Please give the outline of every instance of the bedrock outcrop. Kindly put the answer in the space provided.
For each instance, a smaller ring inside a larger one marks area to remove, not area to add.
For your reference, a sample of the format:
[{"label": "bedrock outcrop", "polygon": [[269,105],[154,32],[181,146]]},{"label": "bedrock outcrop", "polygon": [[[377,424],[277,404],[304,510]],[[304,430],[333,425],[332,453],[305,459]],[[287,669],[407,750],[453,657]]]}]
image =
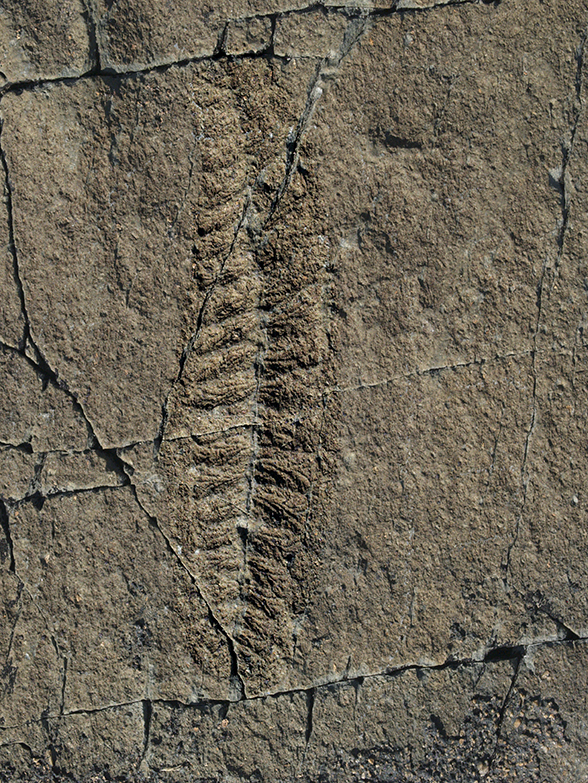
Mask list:
[{"label": "bedrock outcrop", "polygon": [[0,584],[0,781],[224,781],[493,781],[582,783],[588,776],[587,674],[588,638],[588,388],[588,136],[586,116],[587,0],[337,2],[104,0],[6,2],[0,11],[0,150],[3,197],[0,203]]}]

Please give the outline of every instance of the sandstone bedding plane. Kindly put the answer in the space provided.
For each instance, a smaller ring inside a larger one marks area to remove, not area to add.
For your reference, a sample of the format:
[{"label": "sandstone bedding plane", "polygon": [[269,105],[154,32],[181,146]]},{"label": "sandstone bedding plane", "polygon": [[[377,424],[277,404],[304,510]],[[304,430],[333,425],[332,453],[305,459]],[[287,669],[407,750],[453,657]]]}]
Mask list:
[{"label": "sandstone bedding plane", "polygon": [[330,783],[379,782],[585,783],[588,779],[588,173],[587,60],[588,0],[177,0],[5,0],[0,8],[0,510],[0,782]]}]

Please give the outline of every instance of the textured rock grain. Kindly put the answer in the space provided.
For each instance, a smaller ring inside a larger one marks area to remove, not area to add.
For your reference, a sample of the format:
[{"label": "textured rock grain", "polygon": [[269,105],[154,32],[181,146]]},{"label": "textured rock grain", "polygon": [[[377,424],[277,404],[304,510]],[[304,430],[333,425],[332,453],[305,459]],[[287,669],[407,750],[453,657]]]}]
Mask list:
[{"label": "textured rock grain", "polygon": [[82,4],[5,3],[0,12],[0,146],[5,193],[0,203],[0,587],[0,780],[171,783],[412,781],[580,783],[588,776],[586,713],[587,568],[586,353],[587,163],[585,51],[588,20],[587,0],[324,2],[313,5],[260,0],[191,3],[98,0]]}]

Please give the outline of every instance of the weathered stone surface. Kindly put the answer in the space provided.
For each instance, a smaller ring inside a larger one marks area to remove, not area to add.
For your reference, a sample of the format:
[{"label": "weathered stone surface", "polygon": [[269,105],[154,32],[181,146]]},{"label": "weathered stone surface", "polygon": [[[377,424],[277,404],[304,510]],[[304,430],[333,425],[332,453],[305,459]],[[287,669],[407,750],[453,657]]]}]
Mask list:
[{"label": "weathered stone surface", "polygon": [[[588,572],[586,568],[586,343],[586,0],[483,2],[282,3],[275,0],[226,0],[217,4],[101,0],[70,13],[71,52],[64,67],[62,38],[48,24],[28,56],[11,49],[0,106],[5,194],[0,211],[3,297],[0,345],[0,781],[295,781],[582,781],[588,773],[585,711]],[[29,4],[2,9],[0,23],[12,29],[22,14],[35,21],[41,12]]]},{"label": "weathered stone surface", "polygon": [[573,783],[584,779],[588,773],[588,759],[586,755],[586,746],[588,730],[586,719],[585,690],[587,651],[585,641],[569,644],[557,644],[533,649],[523,661],[513,689],[505,706],[501,739],[501,753],[495,765],[497,779],[510,776],[513,770],[520,770],[514,780],[560,780],[564,783]]},{"label": "weathered stone surface", "polygon": [[[442,663],[449,653],[457,658],[479,656],[494,643],[513,644],[522,632],[531,636],[546,632],[545,619],[529,617],[518,597],[505,591],[503,563],[508,545],[515,531],[523,499],[520,460],[525,445],[527,421],[510,409],[509,401],[514,393],[530,405],[533,385],[528,357],[441,371],[331,394],[340,421],[340,465],[332,510],[319,516],[331,520],[320,532],[321,566],[317,573],[325,575],[298,638],[297,663],[305,669],[321,669],[336,679],[347,669],[353,674],[366,674],[408,661]],[[319,632],[327,617],[334,632],[325,637]],[[368,613],[369,596],[377,596]]]},{"label": "weathered stone surface", "polygon": [[75,769],[78,777],[90,779],[98,773],[104,773],[113,778],[126,775],[129,769],[139,766],[144,747],[144,703],[136,703],[97,712],[75,714],[49,720],[47,732],[60,766],[65,769]]},{"label": "weathered stone surface", "polygon": [[[337,679],[346,669],[359,675],[409,660],[442,663],[450,649],[455,656],[479,656],[493,643],[514,644],[527,636],[556,637],[559,618],[541,617],[528,582],[549,583],[549,560],[537,559],[538,569],[521,591],[508,581],[511,551],[528,504],[528,452],[535,407],[537,292],[546,258],[557,258],[557,226],[562,212],[543,161],[561,159],[561,139],[568,131],[577,67],[575,50],[581,34],[570,21],[577,39],[561,30],[551,49],[534,44],[525,61],[542,80],[517,79],[508,65],[516,59],[517,23],[523,25],[532,5],[525,9],[455,7],[445,15],[391,16],[372,25],[317,107],[312,127],[301,147],[301,166],[320,188],[312,203],[329,204],[327,231],[338,250],[332,261],[330,338],[337,386],[328,397],[327,422],[347,422],[338,432],[339,476],[316,516],[321,522],[317,575],[324,575],[323,588],[316,590],[298,637],[300,665],[310,670],[315,659]],[[532,103],[552,101],[561,108],[547,126],[531,110]],[[582,585],[584,563],[562,554],[572,581]],[[569,582],[560,600],[577,592]],[[459,42],[473,37],[479,42],[473,48]],[[497,407],[490,413],[484,389]],[[482,79],[484,101],[472,100],[481,88]],[[566,570],[559,568],[557,578],[564,583]],[[479,56],[483,50],[485,64],[480,75]],[[583,535],[576,522],[578,549]],[[326,624],[335,632],[320,634]],[[376,57],[381,67],[369,68]]]},{"label": "weathered stone surface", "polygon": [[78,779],[90,780],[119,779],[140,766],[145,744],[144,729],[144,704],[140,702],[88,713],[84,712],[44,719],[43,723],[5,732],[5,739],[11,742],[0,749],[3,780],[47,780],[60,775],[61,770],[73,769]]},{"label": "weathered stone surface", "polygon": [[318,10],[313,12],[301,14],[292,14],[277,18],[274,39],[274,52],[279,56],[291,58],[305,56],[334,57],[340,49],[349,20],[344,14]]},{"label": "weathered stone surface", "polygon": [[[281,51],[286,50],[297,56],[308,54],[328,55],[328,51],[318,42],[323,42],[329,47],[350,14],[356,16],[375,8],[389,8],[389,0],[328,0],[317,5],[327,8],[335,7],[339,10],[348,8],[348,12],[331,15],[316,14],[316,8],[301,0],[224,0],[220,2],[201,2],[196,6],[187,0],[182,0],[171,6],[163,0],[123,0],[113,3],[108,0],[100,0],[97,4],[97,39],[103,67],[115,72],[135,71],[168,63],[213,56],[217,52],[225,51],[230,55],[256,52],[265,48],[267,21],[272,25],[277,21],[280,31],[276,36]],[[316,30],[316,19],[328,20],[324,30]],[[302,34],[305,28],[311,39],[310,46]],[[296,45],[301,45],[303,51],[296,50]]]},{"label": "weathered stone surface", "polygon": [[[18,506],[10,515],[15,571],[46,623],[63,669],[63,681],[54,699],[61,700],[61,714],[152,698],[177,698],[190,702],[203,697],[226,698],[231,668],[226,640],[218,627],[211,627],[208,609],[196,587],[167,546],[165,539],[137,505],[129,488],[80,492],[46,500],[39,510],[34,502]],[[84,518],[84,527],[80,530],[76,521]]]},{"label": "weathered stone surface", "polygon": [[268,698],[241,702],[234,705],[218,705],[186,707],[175,705],[156,707],[152,719],[150,740],[145,757],[146,764],[153,771],[155,779],[177,783],[199,779],[286,779],[295,779],[303,761],[306,739],[308,700],[305,693],[295,693],[276,698]]},{"label": "weathered stone surface", "polygon": [[[163,400],[177,373],[183,323],[181,313],[190,279],[191,257],[188,244],[174,239],[174,222],[181,220],[182,194],[190,185],[190,155],[194,146],[192,127],[183,135],[176,121],[166,124],[151,94],[160,88],[148,78],[143,90],[136,82],[122,84],[123,96],[118,100],[108,82],[84,81],[6,97],[3,141],[9,163],[19,175],[12,176],[16,239],[33,336],[51,366],[82,403],[103,446],[156,437]],[[135,144],[135,138],[149,135],[148,147]],[[166,171],[172,171],[171,189],[165,192]],[[132,120],[125,124],[118,114],[132,112]],[[46,249],[50,256],[50,264],[40,263]],[[26,152],[32,145],[37,151],[33,160]],[[133,94],[129,101],[123,100],[126,88]],[[45,236],[45,244],[39,244],[37,237]],[[18,105],[18,121],[12,111]],[[140,117],[143,102],[146,114]]]},{"label": "weathered stone surface", "polygon": [[92,65],[92,46],[87,23],[87,12],[84,2],[77,0],[4,0],[0,9],[0,77],[2,84],[77,76],[89,70]]},{"label": "weathered stone surface", "polygon": [[587,465],[584,444],[585,421],[588,414],[587,388],[584,381],[587,357],[584,330],[586,290],[585,285],[585,253],[586,159],[585,102],[586,88],[580,59],[575,93],[569,97],[568,126],[562,137],[563,161],[550,170],[551,182],[559,196],[560,208],[555,235],[557,251],[546,260],[539,295],[539,312],[537,318],[537,354],[534,363],[535,389],[526,473],[526,501],[510,556],[512,585],[541,610],[581,636],[586,636],[587,620],[585,593],[588,575],[586,568],[586,531],[581,521],[585,507]]},{"label": "weathered stone surface", "polygon": [[392,678],[378,678],[348,685],[344,683],[320,690],[315,697],[312,724],[313,730],[307,757],[313,760],[305,765],[306,779],[331,781],[392,780],[402,783],[429,781],[518,781],[547,780],[580,781],[586,775],[586,726],[584,701],[576,685],[584,684],[585,644],[570,646],[561,644],[532,650],[525,659],[440,670],[410,670]]},{"label": "weathered stone surface", "polygon": [[[536,291],[546,256],[557,255],[557,222],[561,216],[558,194],[550,185],[547,168],[561,162],[561,141],[569,126],[569,114],[574,95],[576,31],[555,26],[553,43],[547,48],[533,40],[523,62],[520,57],[520,27],[528,17],[539,18],[539,7],[531,3],[519,9],[467,7],[420,15],[396,15],[378,21],[363,37],[315,112],[316,131],[309,134],[301,153],[303,162],[323,185],[319,203],[329,203],[333,235],[338,239],[336,307],[344,307],[339,383],[344,386],[376,382],[419,370],[531,350],[536,319]],[[546,124],[532,107],[553,102],[551,121]],[[523,72],[526,68],[540,75],[530,86]],[[334,145],[341,151],[336,157],[328,153]],[[476,47],[465,45],[475,37]]]},{"label": "weathered stone surface", "polygon": [[61,690],[63,678],[63,661],[54,645],[47,618],[39,608],[24,584],[9,570],[11,566],[11,553],[2,532],[0,536],[0,576],[3,600],[0,640],[3,664],[0,709],[0,728],[2,732],[1,744],[14,739],[6,730],[20,727],[32,720],[38,720],[42,714],[58,714],[61,703]]},{"label": "weathered stone surface", "polygon": [[128,478],[119,464],[108,454],[89,450],[81,453],[62,453],[58,452],[47,454],[43,460],[40,472],[40,491],[45,496],[68,492],[99,488],[120,486],[128,482]]},{"label": "weathered stone surface", "polygon": [[21,348],[24,342],[24,320],[18,292],[18,284],[15,272],[14,258],[11,250],[9,213],[5,198],[0,203],[0,285],[2,292],[2,305],[0,309],[0,341],[10,347]]},{"label": "weathered stone surface", "polygon": [[[6,97],[3,142],[10,165],[19,173],[12,176],[15,229],[32,334],[50,365],[80,401],[104,448],[155,439],[162,425],[162,408],[179,374],[185,346],[200,328],[201,310],[210,297],[209,287],[222,269],[224,280],[239,273],[225,266],[250,191],[262,167],[283,155],[283,146],[293,120],[291,105],[282,110],[276,100],[281,81],[287,94],[301,91],[287,71],[283,76],[259,61],[235,69],[209,64],[115,82],[110,80],[84,81]],[[265,86],[252,101],[243,99],[254,81]],[[49,265],[40,262],[46,247],[52,258]],[[38,152],[32,160],[26,153],[32,144]],[[306,71],[299,69],[295,75],[300,82]]]},{"label": "weathered stone surface", "polygon": [[[223,0],[219,2],[206,2],[196,5],[185,0],[171,6],[162,0],[155,3],[144,0],[123,0],[115,4],[102,0],[98,5],[98,37],[103,65],[115,71],[136,70],[148,66],[200,57],[211,57],[220,46],[226,26],[232,20],[239,21],[248,17],[268,15],[280,12],[282,3],[271,0]],[[288,4],[288,9],[305,6],[302,0]]]},{"label": "weathered stone surface", "polygon": [[341,780],[348,781],[363,779],[412,781],[476,779],[496,749],[501,709],[512,681],[512,664],[506,663],[431,670],[409,670],[389,678],[382,677],[320,689],[314,698],[311,735],[305,772],[307,779]]},{"label": "weathered stone surface", "polygon": [[78,406],[64,391],[47,382],[28,360],[16,352],[0,348],[0,369],[3,394],[0,398],[0,442],[5,445],[18,446],[26,445],[34,451],[85,449],[88,445],[90,433]]},{"label": "weathered stone surface", "polygon": [[225,50],[228,55],[238,55],[261,52],[268,49],[271,43],[272,35],[272,21],[270,17],[254,17],[249,19],[231,21],[228,25],[225,46]]},{"label": "weathered stone surface", "polygon": [[26,448],[19,448],[5,447],[0,449],[0,500],[16,501],[20,500],[33,491],[35,472],[39,459]]}]

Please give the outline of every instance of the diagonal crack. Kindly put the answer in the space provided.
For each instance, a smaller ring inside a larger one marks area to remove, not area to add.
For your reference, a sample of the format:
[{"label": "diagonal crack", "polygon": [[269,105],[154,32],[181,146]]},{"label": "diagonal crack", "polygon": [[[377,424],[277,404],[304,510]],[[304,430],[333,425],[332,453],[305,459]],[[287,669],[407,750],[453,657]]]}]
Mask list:
[{"label": "diagonal crack", "polygon": [[[6,155],[2,143],[2,135],[4,127],[4,122],[0,117],[0,159],[4,173],[6,194],[6,204],[8,216],[9,250],[13,260],[14,276],[21,307],[21,312],[24,322],[24,332],[21,346],[14,351],[25,357],[34,368],[45,378],[53,382],[55,386],[65,391],[77,402],[81,412],[81,406],[73,394],[67,388],[64,381],[58,379],[57,373],[53,371],[42,352],[35,342],[31,330],[31,323],[27,307],[23,278],[19,261],[15,236],[13,192]],[[32,349],[35,359],[31,359],[26,351],[27,345]]]},{"label": "diagonal crack", "polygon": [[370,14],[365,13],[351,20],[344,34],[343,42],[337,55],[333,58],[326,57],[318,65],[314,76],[309,86],[306,103],[297,125],[287,142],[286,170],[269,210],[268,214],[263,227],[267,227],[280,205],[297,169],[300,157],[299,152],[302,141],[322,94],[326,79],[331,79],[336,75],[343,61],[350,53],[365,31]]},{"label": "diagonal crack", "polygon": [[266,228],[278,208],[291,182],[297,167],[299,159],[299,149],[302,139],[319,100],[324,90],[319,86],[325,61],[317,67],[315,75],[309,87],[307,101],[296,128],[287,141],[286,166],[285,174],[272,202],[264,224]]},{"label": "diagonal crack", "polygon": [[73,497],[86,494],[93,494],[121,490],[126,488],[131,484],[127,476],[124,483],[117,485],[98,485],[90,487],[80,487],[73,489],[67,489],[51,491],[43,493],[38,489],[17,500],[14,504],[15,508],[26,503],[32,502],[41,506],[45,500],[51,499]]},{"label": "diagonal crack", "polygon": [[160,524],[157,518],[149,513],[140,500],[137,489],[131,478],[130,467],[119,457],[122,464],[126,469],[126,473],[129,479],[129,486],[137,504],[150,523],[157,529],[165,542],[166,547],[189,577],[200,599],[206,607],[209,621],[212,627],[219,632],[226,642],[231,664],[230,681],[233,688],[233,701],[240,701],[246,698],[245,687],[239,670],[238,659],[234,639],[215,614],[212,607],[197,577],[189,567],[179,551],[173,545],[171,540]]},{"label": "diagonal crack", "polygon": [[536,591],[531,595],[528,594],[515,587],[512,588],[519,598],[526,602],[531,602],[533,609],[545,615],[555,624],[559,640],[570,641],[578,641],[581,637],[572,628],[568,626],[560,614],[552,609],[550,603],[549,599],[542,595],[540,591]]},{"label": "diagonal crack", "polygon": [[240,232],[245,224],[252,198],[252,192],[249,192],[246,197],[241,217],[235,229],[232,242],[219,267],[217,274],[207,290],[204,297],[196,320],[196,324],[192,334],[185,346],[180,357],[178,373],[162,405],[162,416],[158,434],[154,440],[154,458],[156,459],[159,453],[169,419],[169,406],[172,394],[182,379],[186,364],[193,351],[201,332],[205,313],[210,300],[217,287],[228,262],[233,254]]}]

